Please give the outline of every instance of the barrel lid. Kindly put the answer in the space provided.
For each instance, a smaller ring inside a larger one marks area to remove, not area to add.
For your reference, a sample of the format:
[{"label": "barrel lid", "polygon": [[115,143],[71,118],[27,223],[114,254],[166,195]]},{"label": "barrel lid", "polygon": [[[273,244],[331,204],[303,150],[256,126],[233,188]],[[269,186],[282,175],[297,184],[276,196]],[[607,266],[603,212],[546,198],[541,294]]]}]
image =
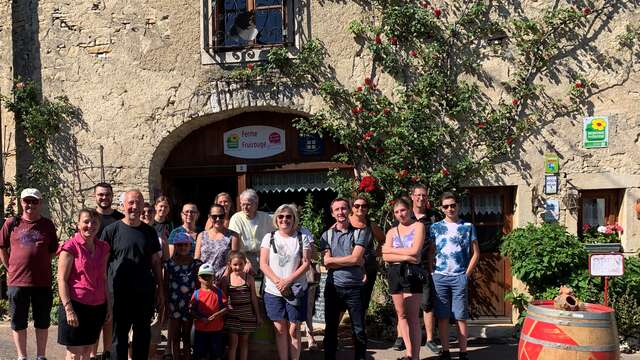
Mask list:
[{"label": "barrel lid", "polygon": [[530,303],[527,311],[548,314],[552,314],[556,316],[560,316],[574,318],[583,318],[587,319],[602,318],[607,318],[610,314],[614,313],[614,309],[600,304],[585,303],[585,311],[568,311],[555,309],[553,300],[535,300]]}]

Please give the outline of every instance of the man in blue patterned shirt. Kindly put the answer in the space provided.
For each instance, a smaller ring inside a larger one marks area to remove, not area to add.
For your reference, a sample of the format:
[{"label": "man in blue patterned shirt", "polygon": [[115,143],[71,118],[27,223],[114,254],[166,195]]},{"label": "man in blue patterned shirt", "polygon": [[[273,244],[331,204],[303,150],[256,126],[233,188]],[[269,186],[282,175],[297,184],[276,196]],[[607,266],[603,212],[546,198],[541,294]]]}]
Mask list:
[{"label": "man in blue patterned shirt", "polygon": [[437,318],[442,347],[441,359],[450,359],[448,333],[449,319],[452,313],[457,322],[460,351],[460,359],[467,359],[467,321],[469,317],[468,294],[468,281],[479,260],[479,247],[475,227],[470,223],[462,221],[458,215],[457,197],[448,191],[441,196],[441,208],[445,216],[444,220],[434,223],[430,228],[429,235],[435,246],[435,266],[433,276],[436,294],[435,309],[435,314]]}]

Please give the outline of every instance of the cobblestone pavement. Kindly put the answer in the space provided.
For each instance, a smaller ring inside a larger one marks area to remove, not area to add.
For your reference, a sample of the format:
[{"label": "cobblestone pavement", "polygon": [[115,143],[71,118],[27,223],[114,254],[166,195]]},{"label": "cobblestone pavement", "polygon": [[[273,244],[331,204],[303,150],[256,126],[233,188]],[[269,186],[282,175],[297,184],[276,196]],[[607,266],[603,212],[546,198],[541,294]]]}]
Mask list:
[{"label": "cobblestone pavement", "polygon": [[[493,360],[516,359],[517,349],[517,343],[511,339],[472,339],[470,341],[469,355],[471,359],[488,359]],[[16,357],[11,335],[11,330],[8,322],[0,322],[0,360],[7,360],[16,359]],[[371,359],[394,360],[405,354],[390,349],[390,344],[371,341],[368,352]],[[64,360],[64,348],[56,343],[57,327],[51,326],[47,351],[48,360]],[[249,354],[250,359],[259,358],[254,354],[259,353],[260,360],[277,359],[276,352],[264,349],[256,349]],[[32,327],[28,333],[28,352],[31,360],[35,355],[35,337]],[[305,350],[302,355],[302,359],[317,360],[323,359],[322,351],[311,351]],[[353,358],[353,354],[348,348],[340,351],[337,360],[349,360]],[[421,359],[436,359],[436,355],[423,348],[421,352]],[[623,354],[621,359],[628,360],[640,360],[640,354],[630,355]],[[321,336],[317,336],[317,340],[321,340]],[[453,358],[457,357],[455,352]]]}]

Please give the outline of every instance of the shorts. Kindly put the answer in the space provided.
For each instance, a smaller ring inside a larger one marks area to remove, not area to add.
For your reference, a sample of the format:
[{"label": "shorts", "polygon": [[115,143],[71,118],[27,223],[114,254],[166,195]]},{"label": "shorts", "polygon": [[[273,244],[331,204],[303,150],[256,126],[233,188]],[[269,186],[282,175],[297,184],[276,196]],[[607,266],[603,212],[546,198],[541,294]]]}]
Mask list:
[{"label": "shorts", "polygon": [[287,320],[292,323],[300,323],[306,321],[307,303],[308,291],[305,291],[305,295],[297,301],[299,304],[294,306],[287,302],[285,298],[281,296],[277,296],[269,293],[264,292],[264,302],[267,316],[270,320],[275,321]]},{"label": "shorts", "polygon": [[107,304],[95,305],[91,305],[83,304],[77,301],[71,300],[71,304],[78,319],[79,327],[73,327],[68,325],[65,308],[61,303],[58,308],[58,343],[67,346],[80,346],[91,345],[97,342],[106,318],[107,310]]},{"label": "shorts", "polygon": [[421,307],[422,311],[426,312],[430,312],[434,309],[435,297],[434,285],[432,275],[429,273],[427,273],[428,281],[423,284],[422,298]]},{"label": "shorts", "polygon": [[406,263],[394,263],[390,265],[388,273],[389,291],[392,294],[410,293],[411,294],[419,294],[423,292],[423,284],[421,281],[407,278],[406,273]]},{"label": "shorts", "polygon": [[8,294],[11,320],[11,327],[14,331],[18,331],[26,329],[28,325],[29,310],[30,304],[34,322],[34,327],[38,329],[48,329],[50,325],[50,315],[53,304],[53,295],[51,287],[31,287],[9,286],[7,293]]},{"label": "shorts", "polygon": [[193,341],[193,359],[199,360],[202,359],[217,359],[222,357],[224,353],[223,340],[223,331],[201,331],[195,330]]},{"label": "shorts", "polygon": [[468,278],[466,274],[454,275],[445,275],[434,273],[433,278],[435,293],[435,316],[439,319],[449,319],[452,314],[456,320],[466,320],[469,318],[468,293]]}]

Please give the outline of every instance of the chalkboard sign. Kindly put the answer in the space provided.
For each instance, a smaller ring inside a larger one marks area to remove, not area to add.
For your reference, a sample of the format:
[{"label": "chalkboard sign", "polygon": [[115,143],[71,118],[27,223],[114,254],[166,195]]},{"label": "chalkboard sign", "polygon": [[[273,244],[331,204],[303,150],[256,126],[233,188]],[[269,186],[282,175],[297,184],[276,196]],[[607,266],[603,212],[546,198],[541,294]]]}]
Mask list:
[{"label": "chalkboard sign", "polygon": [[325,302],[324,291],[328,273],[323,271],[321,274],[320,280],[317,291],[318,291],[319,295],[316,300],[315,307],[315,313],[313,317],[313,323],[320,323],[325,324]]}]

